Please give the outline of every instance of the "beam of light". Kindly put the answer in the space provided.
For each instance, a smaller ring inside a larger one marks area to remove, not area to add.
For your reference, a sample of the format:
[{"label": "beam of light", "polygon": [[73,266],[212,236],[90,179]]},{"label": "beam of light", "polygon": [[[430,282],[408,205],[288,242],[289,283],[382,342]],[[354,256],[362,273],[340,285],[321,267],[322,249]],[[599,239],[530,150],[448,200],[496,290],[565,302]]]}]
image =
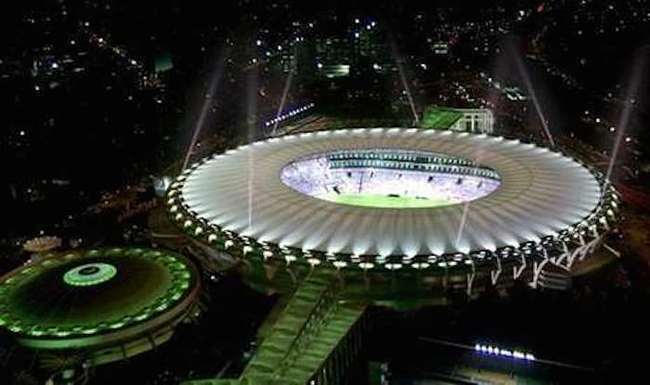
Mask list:
[{"label": "beam of light", "polygon": [[254,151],[248,151],[248,183],[247,187],[248,193],[248,228],[251,229],[253,220],[253,191],[254,169],[254,154],[253,156]]},{"label": "beam of light", "polygon": [[[463,204],[463,212],[457,233],[454,246],[458,251],[460,241],[462,237],[464,231],[467,218],[469,211],[471,201],[468,201]],[[482,156],[482,149],[478,148],[477,152],[473,160],[476,167],[478,167],[480,163],[480,160]]]},{"label": "beam of light", "polygon": [[397,66],[399,75],[405,91],[407,95],[407,97],[410,107],[412,113],[414,118],[414,124],[417,125],[419,124],[419,118],[415,104],[411,92],[410,87],[406,79],[405,73],[403,67],[402,58],[399,52],[396,44],[393,38],[391,42],[392,53]]},{"label": "beam of light", "polygon": [[[280,104],[277,112],[274,126],[272,131],[272,135],[276,135],[277,128],[280,122],[280,117],[285,106],[286,101],[291,85],[293,77],[295,65],[295,59],[292,61],[290,70],[286,80],[282,95]],[[298,56],[294,53],[294,58]]]},{"label": "beam of light", "polygon": [[[257,124],[257,112],[258,82],[258,67],[252,67],[247,74],[247,106],[246,113],[248,133],[247,139],[248,143],[252,143],[255,139]],[[252,232],[253,216],[254,184],[255,175],[254,174],[254,151],[247,151],[248,156],[247,160],[248,174],[247,192],[248,196],[248,230]]]},{"label": "beam of light", "polygon": [[197,142],[200,133],[205,123],[216,93],[217,87],[222,77],[224,68],[223,63],[223,55],[219,55],[217,63],[209,78],[208,86],[205,91],[199,117],[195,125],[190,143],[183,162],[181,172],[186,169],[188,165]]},{"label": "beam of light", "polygon": [[469,211],[470,203],[469,201],[464,203],[463,208],[463,212],[457,233],[456,239],[455,242],[455,248],[458,249],[460,240],[461,240],[464,230],[468,213]]},{"label": "beam of light", "polygon": [[550,132],[546,118],[543,112],[532,83],[529,73],[524,64],[523,60],[519,51],[515,48],[511,47],[516,65],[519,72],[522,77],[523,81],[528,93],[531,97],[534,106],[539,119],[541,123],[546,136],[551,146],[551,147],[555,147],[555,142]]},{"label": "beam of light", "polygon": [[287,96],[292,82],[293,75],[293,71],[290,71],[287,77],[280,104],[278,108],[276,116],[276,120],[273,126],[272,135],[276,134],[278,126],[280,123],[280,117],[284,108],[286,101]]},{"label": "beam of light", "polygon": [[646,62],[646,50],[644,49],[638,53],[634,62],[634,66],[632,71],[625,95],[624,102],[624,107],[618,122],[617,129],[617,134],[615,138],[614,145],[611,156],[606,175],[606,180],[610,181],[611,175],[613,171],[625,131],[628,126],[634,107],[632,100],[634,100],[639,92],[639,89],[643,79]]}]

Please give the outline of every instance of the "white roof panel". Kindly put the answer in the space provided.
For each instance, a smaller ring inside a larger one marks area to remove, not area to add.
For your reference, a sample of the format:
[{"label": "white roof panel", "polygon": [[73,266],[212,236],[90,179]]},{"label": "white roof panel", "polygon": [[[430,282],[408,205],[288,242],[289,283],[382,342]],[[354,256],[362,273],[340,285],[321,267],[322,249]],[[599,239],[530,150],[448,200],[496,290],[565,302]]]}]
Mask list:
[{"label": "white roof panel", "polygon": [[[304,249],[357,254],[401,255],[438,254],[512,246],[528,241],[538,241],[584,219],[597,207],[601,193],[599,183],[587,169],[571,159],[546,149],[516,141],[482,135],[463,135],[446,131],[391,129],[357,129],[286,137],[261,142],[232,151],[203,163],[187,177],[181,192],[189,208],[210,223],[259,240]],[[280,178],[281,169],[296,158],[343,149],[370,149],[375,148],[415,150],[445,154],[474,160],[497,171],[501,177],[501,187],[491,194],[469,203],[465,226],[459,238],[458,233],[463,213],[464,204],[427,208],[388,208],[358,207],[330,202],[305,195],[285,185]]]}]

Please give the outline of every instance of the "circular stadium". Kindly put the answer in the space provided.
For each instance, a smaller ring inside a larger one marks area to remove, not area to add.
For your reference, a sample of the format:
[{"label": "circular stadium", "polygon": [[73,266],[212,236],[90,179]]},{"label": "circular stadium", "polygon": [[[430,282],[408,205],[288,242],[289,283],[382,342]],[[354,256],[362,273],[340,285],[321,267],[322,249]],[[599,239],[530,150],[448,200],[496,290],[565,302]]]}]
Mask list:
[{"label": "circular stadium", "polygon": [[569,271],[574,261],[584,259],[599,245],[617,214],[617,197],[612,187],[596,172],[558,152],[513,140],[490,136],[446,131],[390,128],[327,131],[279,137],[258,142],[206,158],[186,169],[172,184],[168,193],[168,209],[173,221],[192,237],[232,255],[255,259],[328,266],[339,270],[372,272],[443,271],[447,274],[473,272],[486,265],[495,282],[503,270],[516,279],[526,270],[532,271],[531,281],[535,284],[546,263]]},{"label": "circular stadium", "polygon": [[151,349],[169,339],[173,332],[173,327],[193,311],[200,284],[195,269],[189,262],[177,255],[166,251],[134,248],[113,248],[52,254],[11,272],[0,280],[0,326],[13,334],[21,345],[33,349],[55,352],[84,351],[85,360],[93,365],[119,360]]}]

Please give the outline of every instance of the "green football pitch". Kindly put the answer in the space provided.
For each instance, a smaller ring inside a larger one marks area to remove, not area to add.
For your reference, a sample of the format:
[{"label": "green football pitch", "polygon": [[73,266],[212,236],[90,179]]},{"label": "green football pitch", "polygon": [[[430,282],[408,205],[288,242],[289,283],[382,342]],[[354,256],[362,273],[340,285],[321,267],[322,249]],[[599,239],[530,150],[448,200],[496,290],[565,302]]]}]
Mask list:
[{"label": "green football pitch", "polygon": [[374,194],[337,194],[333,193],[328,195],[326,199],[338,203],[342,204],[366,207],[389,208],[419,208],[445,206],[454,204],[447,199],[440,197],[427,198],[425,199],[412,197],[398,196],[397,197]]},{"label": "green football pitch", "polygon": [[422,120],[420,125],[424,128],[448,129],[461,118],[462,118],[463,114],[457,111],[449,109],[435,107],[431,107],[426,109]]}]

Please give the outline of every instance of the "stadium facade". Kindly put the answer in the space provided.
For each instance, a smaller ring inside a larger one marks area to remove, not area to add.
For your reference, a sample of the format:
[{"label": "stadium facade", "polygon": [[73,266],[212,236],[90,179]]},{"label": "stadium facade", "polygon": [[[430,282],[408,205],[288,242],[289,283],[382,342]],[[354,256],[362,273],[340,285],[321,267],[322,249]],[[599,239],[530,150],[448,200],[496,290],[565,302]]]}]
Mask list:
[{"label": "stadium facade", "polygon": [[[346,273],[381,274],[388,272],[406,277],[411,273],[453,276],[462,281],[461,285],[470,295],[478,275],[487,276],[494,286],[504,279],[511,281],[524,277],[535,287],[545,266],[551,264],[569,272],[575,261],[585,259],[602,242],[617,214],[618,199],[613,189],[599,173],[559,153],[533,145],[491,136],[431,130],[378,128],[330,131],[280,137],[258,142],[203,159],[183,172],[170,187],[167,202],[172,219],[190,236],[216,249],[252,263],[318,266]],[[336,202],[337,196],[355,189],[359,192],[384,195],[379,204],[374,200]],[[392,177],[400,182],[392,193],[387,183],[373,183],[378,174],[386,181]],[[399,201],[405,198],[421,205],[400,207]],[[406,185],[415,194],[399,190]]]},{"label": "stadium facade", "polygon": [[196,270],[190,262],[176,254],[165,251],[135,248],[112,248],[49,254],[0,278],[0,326],[14,335],[19,344],[52,357],[62,357],[69,367],[80,366],[88,367],[124,359],[152,349],[168,340],[177,324],[198,311],[196,304],[200,285]]},{"label": "stadium facade", "polygon": [[264,292],[284,291],[288,298],[280,307],[254,356],[238,378],[190,380],[185,385],[263,384],[326,385],[343,383],[347,368],[359,353],[365,333],[365,310],[369,304],[387,305],[402,310],[433,303],[445,303],[458,292],[469,299],[489,287],[503,287],[519,281],[535,286],[562,288],[560,273],[570,272],[576,261],[586,259],[603,241],[617,217],[618,197],[600,174],[558,152],[503,138],[439,130],[376,128],[316,132],[271,138],[203,159],[185,170],[170,186],[167,198],[169,216],[189,237],[207,247],[209,258],[225,254],[235,260],[249,282]]}]

